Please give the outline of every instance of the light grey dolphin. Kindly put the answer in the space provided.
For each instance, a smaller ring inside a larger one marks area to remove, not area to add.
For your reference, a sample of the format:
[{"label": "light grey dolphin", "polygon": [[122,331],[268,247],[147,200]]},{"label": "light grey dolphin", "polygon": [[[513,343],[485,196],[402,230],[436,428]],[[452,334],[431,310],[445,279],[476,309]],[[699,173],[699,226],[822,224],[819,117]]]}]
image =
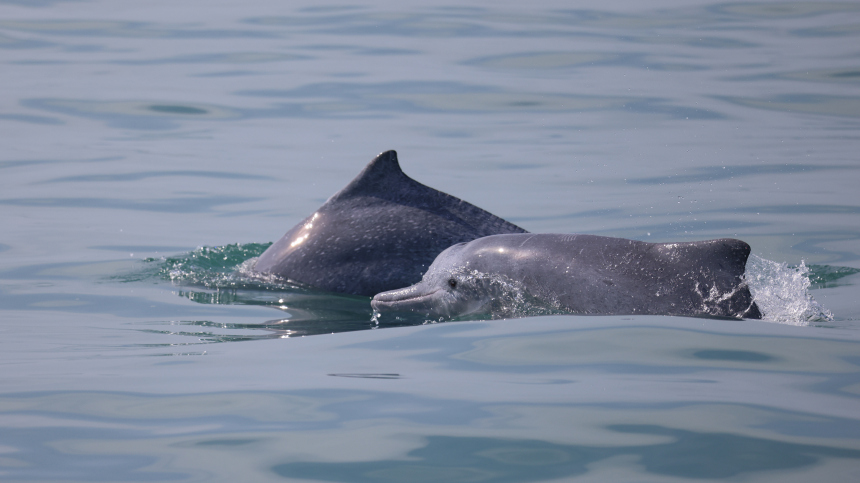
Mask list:
[{"label": "light grey dolphin", "polygon": [[495,317],[525,315],[517,305],[531,302],[557,313],[592,314],[647,314],[762,318],[744,281],[745,266],[750,250],[749,245],[739,240],[727,239],[678,243],[656,243],[588,235],[542,234],[505,234],[486,237],[452,246],[438,256],[420,282],[409,287],[377,294],[370,303],[376,312],[412,312],[438,318],[453,318],[471,314],[488,314]]},{"label": "light grey dolphin", "polygon": [[395,151],[387,151],[377,156],[344,188],[330,198],[316,211],[290,230],[262,254],[256,262],[254,270],[261,273],[272,274],[326,291],[367,296],[417,283],[437,255],[451,245],[494,234],[525,233],[523,229],[462,200],[421,184],[405,175],[400,168]]}]

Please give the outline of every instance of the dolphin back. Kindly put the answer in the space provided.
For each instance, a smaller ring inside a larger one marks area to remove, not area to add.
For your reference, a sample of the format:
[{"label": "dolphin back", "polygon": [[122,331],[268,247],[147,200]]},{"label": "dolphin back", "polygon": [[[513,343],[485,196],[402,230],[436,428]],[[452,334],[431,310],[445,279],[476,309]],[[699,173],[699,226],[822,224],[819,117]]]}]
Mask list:
[{"label": "dolphin back", "polygon": [[485,237],[449,248],[436,258],[421,283],[400,290],[378,294],[371,303],[375,310],[425,312],[431,315],[458,316],[470,310],[487,311],[493,317],[510,316],[507,312],[494,312],[498,306],[506,310],[518,300],[534,300],[562,313],[611,315],[634,314],[761,318],[760,313],[744,280],[746,262],[750,252],[750,246],[740,240],[728,239],[674,243],[652,243],[635,240],[580,234],[503,234]]},{"label": "dolphin back", "polygon": [[702,296],[707,313],[711,315],[750,318],[761,318],[761,313],[754,301],[745,280],[746,264],[751,251],[750,246],[741,240],[726,238],[693,242],[655,244],[653,248],[658,258],[673,264],[675,274],[686,283],[692,283],[690,288]]}]

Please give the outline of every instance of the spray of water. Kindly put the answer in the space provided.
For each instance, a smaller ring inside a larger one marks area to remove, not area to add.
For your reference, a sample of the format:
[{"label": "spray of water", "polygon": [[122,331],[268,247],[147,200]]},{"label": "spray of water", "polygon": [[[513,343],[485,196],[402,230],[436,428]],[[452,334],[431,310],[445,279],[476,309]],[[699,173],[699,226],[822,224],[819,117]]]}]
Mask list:
[{"label": "spray of water", "polygon": [[809,290],[812,283],[810,279],[810,271],[803,261],[798,267],[765,259],[752,254],[748,260],[746,270],[746,281],[753,296],[764,316],[763,320],[793,325],[803,326],[813,322],[825,322],[833,320],[833,315],[815,300]]}]

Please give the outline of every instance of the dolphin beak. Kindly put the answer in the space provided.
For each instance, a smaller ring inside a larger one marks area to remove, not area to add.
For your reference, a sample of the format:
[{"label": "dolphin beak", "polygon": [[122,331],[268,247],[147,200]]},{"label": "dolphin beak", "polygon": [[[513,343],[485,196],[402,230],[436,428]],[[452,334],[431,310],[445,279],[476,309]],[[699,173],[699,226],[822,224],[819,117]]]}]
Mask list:
[{"label": "dolphin beak", "polygon": [[428,292],[422,291],[418,285],[414,285],[406,288],[384,292],[375,295],[371,301],[371,307],[376,311],[381,313],[388,312],[409,312],[425,314],[431,314],[435,312],[434,308],[437,306],[436,300],[438,296],[439,289]]}]

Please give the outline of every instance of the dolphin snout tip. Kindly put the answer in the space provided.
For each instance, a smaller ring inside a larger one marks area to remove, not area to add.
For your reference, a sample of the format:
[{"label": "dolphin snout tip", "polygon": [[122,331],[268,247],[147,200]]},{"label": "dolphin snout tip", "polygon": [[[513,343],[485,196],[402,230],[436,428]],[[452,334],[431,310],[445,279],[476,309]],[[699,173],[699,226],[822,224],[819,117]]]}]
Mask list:
[{"label": "dolphin snout tip", "polygon": [[388,305],[385,301],[377,299],[377,296],[374,296],[370,303],[372,308],[375,312],[381,312],[386,310]]},{"label": "dolphin snout tip", "polygon": [[396,291],[389,291],[387,292],[382,292],[377,294],[372,297],[371,303],[378,302],[389,302],[397,299],[397,296],[395,294]]},{"label": "dolphin snout tip", "polygon": [[378,312],[395,309],[397,302],[398,302],[408,298],[408,289],[399,289],[376,294],[371,301],[371,306],[373,310]]},{"label": "dolphin snout tip", "polygon": [[432,290],[427,292],[416,286],[413,286],[402,289],[389,291],[376,294],[371,301],[371,306],[375,312],[396,312],[431,313],[438,295],[438,290]]}]

